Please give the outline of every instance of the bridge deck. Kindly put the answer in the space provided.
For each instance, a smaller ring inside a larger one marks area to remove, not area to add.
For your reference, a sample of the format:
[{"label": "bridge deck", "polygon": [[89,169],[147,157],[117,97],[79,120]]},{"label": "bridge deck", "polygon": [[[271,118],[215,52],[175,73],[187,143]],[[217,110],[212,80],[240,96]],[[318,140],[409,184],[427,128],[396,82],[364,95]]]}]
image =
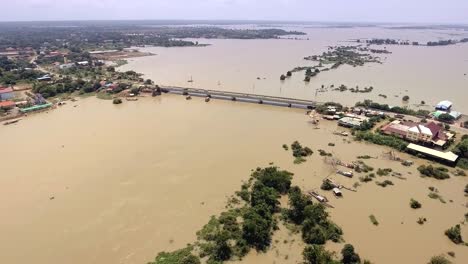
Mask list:
[{"label": "bridge deck", "polygon": [[204,97],[208,97],[216,99],[229,100],[253,103],[264,104],[297,108],[312,109],[317,106],[317,102],[310,100],[306,100],[293,98],[273,96],[253,94],[234,92],[212,90],[204,89],[192,88],[188,88],[169,86],[162,86],[161,89],[166,92],[190,96]]}]

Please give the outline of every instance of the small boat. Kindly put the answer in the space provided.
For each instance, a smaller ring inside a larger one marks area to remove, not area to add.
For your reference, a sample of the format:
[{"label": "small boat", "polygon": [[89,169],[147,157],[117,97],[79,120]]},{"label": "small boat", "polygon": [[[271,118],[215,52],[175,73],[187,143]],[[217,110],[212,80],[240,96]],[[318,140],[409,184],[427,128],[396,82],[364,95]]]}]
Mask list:
[{"label": "small boat", "polygon": [[338,174],[342,175],[346,177],[352,178],[353,176],[353,172],[351,171],[342,171],[338,170],[337,173]]},{"label": "small boat", "polygon": [[339,184],[328,178],[324,179],[323,181],[328,183],[332,186],[334,187],[332,188],[337,188],[339,189],[343,187]]},{"label": "small boat", "polygon": [[126,100],[129,101],[138,101],[138,98],[126,97]]},{"label": "small boat", "polygon": [[193,83],[193,79],[191,75],[190,80],[189,80],[186,82]]},{"label": "small boat", "polygon": [[328,199],[324,196],[319,195],[319,194],[314,191],[309,191],[309,195],[310,195],[316,199],[320,202],[323,203],[327,203],[328,201]]},{"label": "small boat", "polygon": [[205,100],[205,102],[210,102],[210,97],[206,97]]},{"label": "small boat", "polygon": [[341,189],[335,188],[332,189],[334,195],[337,197],[342,197],[342,192],[339,190]]},{"label": "small boat", "polygon": [[22,119],[15,119],[17,120],[8,121],[3,124],[5,125],[9,125],[17,123]]}]

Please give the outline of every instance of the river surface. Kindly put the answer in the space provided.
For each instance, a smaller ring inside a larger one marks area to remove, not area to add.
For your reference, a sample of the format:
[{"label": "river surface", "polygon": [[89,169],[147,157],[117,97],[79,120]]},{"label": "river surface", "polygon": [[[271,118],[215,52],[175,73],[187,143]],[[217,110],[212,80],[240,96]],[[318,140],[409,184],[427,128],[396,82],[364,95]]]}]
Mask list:
[{"label": "river surface", "polygon": [[[440,100],[449,100],[454,102],[454,109],[468,114],[468,105],[466,101],[468,97],[468,43],[439,47],[413,46],[371,46],[375,48],[385,48],[393,53],[381,55],[382,64],[370,63],[362,67],[342,66],[337,69],[321,73],[309,83],[304,82],[304,72],[294,73],[292,77],[280,82],[280,75],[298,66],[306,66],[314,64],[302,58],[311,55],[319,55],[330,46],[341,45],[356,45],[351,40],[362,38],[388,38],[424,42],[445,39],[460,39],[468,36],[468,32],[449,30],[407,30],[370,27],[356,28],[332,28],[301,26],[292,27],[288,26],[285,30],[298,30],[308,34],[304,36],[293,36],[286,39],[252,40],[228,40],[194,39],[200,43],[211,44],[206,47],[163,48],[157,47],[142,49],[148,52],[153,52],[155,56],[130,59],[128,64],[121,67],[120,70],[135,70],[154,80],[157,84],[252,93],[290,97],[320,101],[335,101],[353,106],[357,101],[368,99],[395,106],[407,106],[415,108],[423,101],[427,104],[424,109],[432,109]],[[341,83],[350,87],[375,87],[371,93],[358,93],[331,91],[315,93],[320,87],[339,86]],[[410,97],[409,103],[403,104],[402,98],[405,94]],[[378,94],[387,95],[386,100]],[[187,82],[192,79],[192,83]]]},{"label": "river surface", "polygon": [[[336,176],[333,168],[325,163],[316,150],[324,149],[346,162],[356,161],[356,156],[367,154],[376,158],[367,162],[376,168],[392,168],[406,176],[407,180],[391,178],[395,185],[383,188],[371,182],[358,187],[358,192],[344,191],[344,199],[336,199],[327,194],[335,208],[329,210],[333,220],[343,228],[345,241],[354,245],[361,256],[376,263],[426,263],[431,256],[452,251],[456,254],[455,263],[468,263],[468,250],[449,241],[443,233],[446,229],[462,221],[467,210],[463,189],[468,182],[466,177],[456,177],[443,181],[420,178],[416,168],[422,161],[409,168],[383,158],[382,153],[388,149],[333,135],[338,128],[334,122],[323,120],[316,130],[302,110],[215,100],[206,104],[201,97],[188,101],[177,95],[165,95],[117,105],[93,98],[83,99],[48,112],[31,115],[14,125],[0,127],[2,170],[0,177],[0,263],[75,264],[100,264],[104,263],[141,264],[152,260],[160,250],[174,250],[194,241],[196,232],[213,216],[223,211],[228,197],[239,189],[243,181],[249,178],[250,171],[258,166],[268,166],[269,162],[295,173],[293,183],[306,190],[318,189],[323,178],[330,176],[344,185],[351,186],[358,180]],[[267,254],[251,252],[241,263],[299,263],[303,246],[299,238],[282,228],[275,234],[273,248]],[[296,139],[316,152],[303,164],[294,166],[292,154],[280,147]],[[447,204],[428,198],[429,186],[437,187]],[[411,197],[422,203],[422,209],[414,210],[409,207]],[[374,214],[381,224],[374,227],[369,220],[369,214]],[[339,252],[344,244],[327,244],[329,249]],[[421,226],[415,223],[419,217],[427,217],[427,223]],[[468,239],[468,228],[463,226],[463,236]],[[335,143],[336,147],[328,147],[329,142]]]}]

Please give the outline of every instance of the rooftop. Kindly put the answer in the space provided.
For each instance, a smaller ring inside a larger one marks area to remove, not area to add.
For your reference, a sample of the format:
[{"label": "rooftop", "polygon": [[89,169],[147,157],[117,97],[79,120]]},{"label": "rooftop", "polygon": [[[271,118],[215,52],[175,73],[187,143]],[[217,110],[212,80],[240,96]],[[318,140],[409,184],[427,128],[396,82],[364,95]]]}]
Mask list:
[{"label": "rooftop", "polygon": [[6,88],[0,88],[0,94],[13,92],[13,89],[10,87]]},{"label": "rooftop", "polygon": [[16,105],[15,102],[11,101],[1,101],[0,104],[0,108],[3,107],[11,107]]},{"label": "rooftop", "polygon": [[443,152],[432,149],[411,143],[407,147],[408,149],[416,151],[427,155],[445,160],[452,162],[454,162],[458,159],[458,155],[457,155],[452,152]]}]

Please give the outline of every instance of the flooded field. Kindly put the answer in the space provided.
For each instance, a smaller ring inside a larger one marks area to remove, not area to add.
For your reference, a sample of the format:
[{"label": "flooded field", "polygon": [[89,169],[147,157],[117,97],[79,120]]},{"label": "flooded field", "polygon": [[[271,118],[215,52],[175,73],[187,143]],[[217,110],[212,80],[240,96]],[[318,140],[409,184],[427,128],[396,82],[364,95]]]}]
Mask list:
[{"label": "flooded field", "polygon": [[[357,101],[367,99],[392,105],[402,105],[402,98],[405,94],[410,96],[409,106],[414,107],[424,99],[428,109],[442,100],[453,100],[455,109],[468,114],[468,106],[465,102],[468,84],[468,43],[441,47],[407,46],[385,46],[393,54],[385,54],[381,55],[383,64],[367,64],[361,67],[342,66],[336,70],[321,73],[309,83],[304,82],[304,72],[294,73],[292,77],[284,81],[280,81],[280,75],[298,66],[307,66],[312,64],[302,58],[311,55],[320,55],[328,46],[356,44],[349,41],[361,38],[389,38],[425,42],[443,39],[459,39],[467,37],[468,33],[462,31],[424,30],[404,30],[377,28],[317,28],[299,26],[285,29],[302,31],[308,33],[299,40],[292,39],[270,40],[217,40],[195,39],[200,43],[212,44],[206,47],[162,48],[144,48],[143,50],[157,54],[154,56],[131,59],[127,65],[122,66],[120,70],[134,70],[153,80],[158,84],[274,95],[321,101],[336,101],[353,106]],[[344,84],[350,87],[374,87],[373,92],[360,94],[348,92],[343,93],[332,91],[315,93],[322,86],[336,85]],[[379,94],[387,95],[387,99],[381,98]],[[384,48],[384,46],[372,46],[378,48]],[[187,83],[191,78],[194,83]]]},{"label": "flooded field", "polygon": [[[356,142],[331,134],[338,129],[335,123],[323,121],[316,130],[303,111],[283,108],[213,100],[209,104],[198,98],[188,101],[174,94],[155,98],[145,98],[138,101],[115,105],[108,101],[91,98],[68,104],[57,110],[30,116],[15,125],[0,127],[2,170],[0,177],[0,249],[0,263],[120,263],[139,264],[152,260],[159,251],[180,248],[195,240],[195,234],[208,220],[211,215],[220,213],[224,208],[228,196],[240,188],[242,181],[249,178],[250,170],[259,166],[268,166],[269,162],[295,173],[293,183],[306,190],[318,189],[323,178],[330,176],[348,187],[358,180],[335,175],[333,168],[325,163],[317,150],[323,149],[348,162],[355,160],[357,156],[366,154],[377,158],[366,162],[376,168],[390,168],[403,174],[408,180],[391,178],[395,185],[383,188],[371,182],[358,187],[358,192],[344,192],[344,199],[336,199],[327,194],[335,208],[329,210],[333,220],[343,228],[346,242],[353,244],[360,256],[377,263],[426,263],[431,256],[452,251],[456,253],[455,263],[468,263],[468,251],[465,246],[455,246],[444,234],[445,229],[463,221],[463,216],[467,211],[463,188],[468,182],[467,178],[456,177],[443,181],[420,178],[415,166],[409,168],[382,158],[385,148]],[[299,237],[291,235],[282,227],[275,236],[274,248],[265,254],[250,253],[242,263],[296,263],[300,261],[303,247]],[[291,153],[284,150],[280,145],[292,143],[296,139],[316,152],[305,164],[294,165]],[[446,204],[428,197],[428,186],[435,186],[447,202]],[[415,211],[408,206],[412,197],[422,203],[422,208]],[[369,220],[370,213],[375,215],[381,225],[373,226]],[[427,217],[427,223],[421,226],[416,223],[418,217]],[[329,244],[329,249],[340,251],[343,244]],[[468,228],[462,225],[463,236],[468,239]],[[335,147],[328,147],[329,142],[336,143]]]}]

